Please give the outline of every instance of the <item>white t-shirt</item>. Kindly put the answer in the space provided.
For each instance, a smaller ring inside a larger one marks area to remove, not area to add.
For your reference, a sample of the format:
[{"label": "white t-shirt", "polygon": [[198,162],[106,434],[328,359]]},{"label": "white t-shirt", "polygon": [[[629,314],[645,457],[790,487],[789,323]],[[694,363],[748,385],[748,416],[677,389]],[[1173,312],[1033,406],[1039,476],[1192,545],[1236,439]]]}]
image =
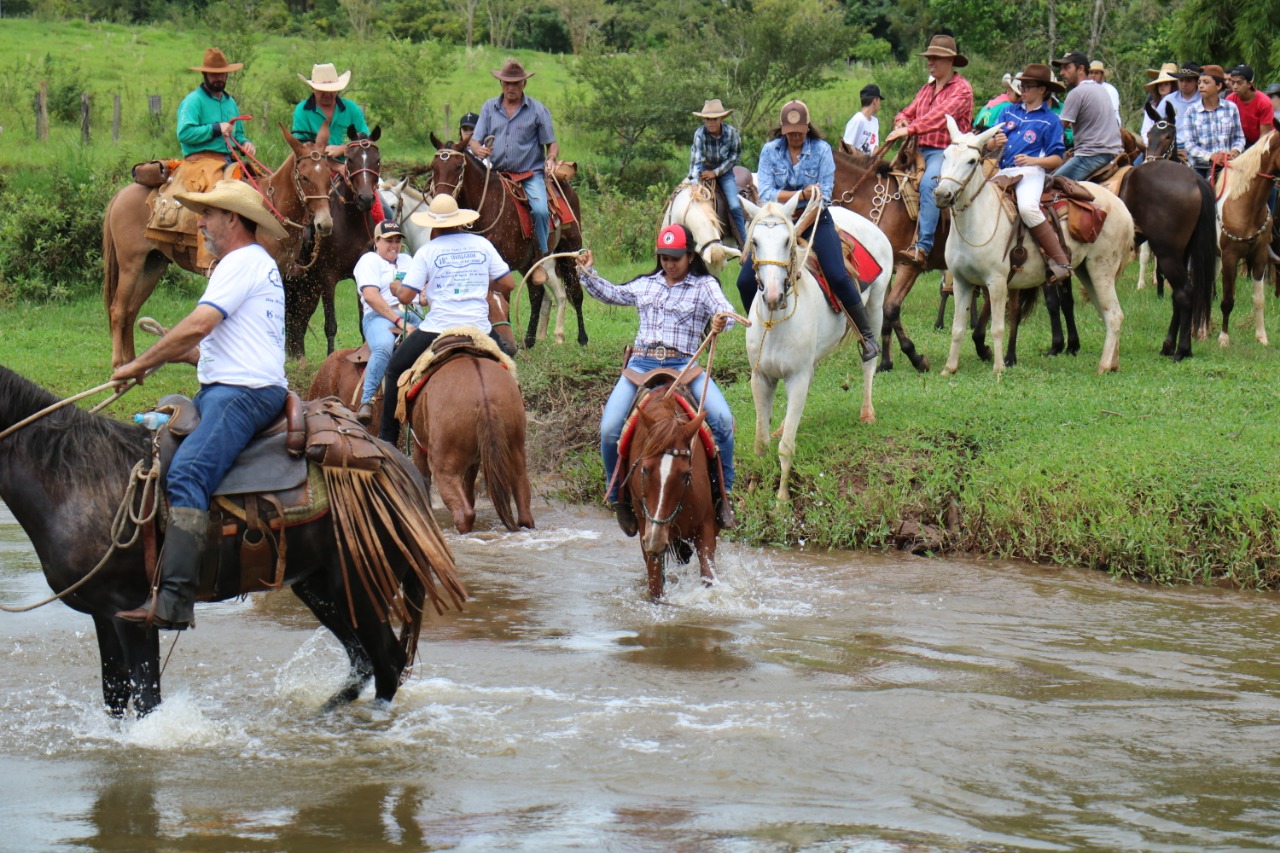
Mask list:
[{"label": "white t-shirt", "polygon": [[867,117],[863,112],[857,111],[847,124],[843,136],[843,140],[854,148],[868,154],[873,154],[879,144],[879,122],[877,117]]},{"label": "white t-shirt", "polygon": [[370,251],[361,257],[354,267],[353,275],[361,301],[364,316],[375,312],[365,299],[364,287],[377,287],[379,293],[386,304],[394,309],[400,305],[399,299],[392,293],[392,283],[398,276],[402,280],[406,277],[412,258],[406,253],[399,253],[395,263],[388,262],[374,251]]},{"label": "white t-shirt", "polygon": [[1117,124],[1123,126],[1123,123],[1120,110],[1120,97],[1118,91],[1114,85],[1104,81],[1100,84],[1107,93],[1110,98],[1115,114]]},{"label": "white t-shirt", "polygon": [[200,344],[200,357],[197,372],[200,384],[224,384],[255,388],[287,385],[285,370],[285,296],[277,263],[261,245],[254,243],[233,251],[220,260],[213,272],[199,304],[213,306],[223,315],[223,319]]},{"label": "white t-shirt", "polygon": [[469,325],[487,332],[491,329],[487,299],[490,282],[507,274],[510,269],[490,242],[480,235],[463,232],[439,235],[417,251],[411,261],[404,285],[420,292],[430,304],[430,310],[419,329],[439,333],[454,326]]}]

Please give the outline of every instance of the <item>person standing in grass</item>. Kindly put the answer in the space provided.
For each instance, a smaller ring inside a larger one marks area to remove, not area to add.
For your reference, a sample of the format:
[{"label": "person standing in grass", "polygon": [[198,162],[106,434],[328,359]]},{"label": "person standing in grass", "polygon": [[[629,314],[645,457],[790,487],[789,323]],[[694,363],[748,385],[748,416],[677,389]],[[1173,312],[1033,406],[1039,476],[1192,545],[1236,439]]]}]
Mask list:
[{"label": "person standing in grass", "polygon": [[853,115],[847,124],[842,139],[849,147],[867,154],[873,154],[879,146],[880,127],[877,115],[882,104],[882,94],[877,84],[867,84],[860,92],[860,110]]}]

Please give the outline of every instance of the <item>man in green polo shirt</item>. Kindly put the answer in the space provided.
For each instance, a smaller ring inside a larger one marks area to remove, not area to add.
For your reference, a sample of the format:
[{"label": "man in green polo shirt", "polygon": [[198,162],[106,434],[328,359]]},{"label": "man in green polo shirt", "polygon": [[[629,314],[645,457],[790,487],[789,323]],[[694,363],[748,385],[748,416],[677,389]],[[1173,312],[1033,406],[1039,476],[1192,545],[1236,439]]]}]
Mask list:
[{"label": "man in green polo shirt", "polygon": [[330,143],[326,149],[328,155],[345,161],[346,143],[350,137],[349,130],[368,137],[370,132],[361,108],[354,102],[337,96],[348,86],[351,75],[350,69],[338,75],[334,64],[313,64],[311,79],[297,75],[313,89],[311,97],[297,105],[294,112],[292,132],[301,142],[314,142],[325,120],[330,122]]},{"label": "man in green polo shirt", "polygon": [[229,63],[219,48],[210,48],[205,51],[203,64],[189,69],[201,72],[204,79],[200,86],[184,98],[179,107],[177,121],[177,135],[184,158],[190,158],[203,152],[226,155],[228,151],[227,137],[234,137],[249,155],[255,154],[256,148],[246,137],[242,124],[231,120],[241,115],[239,107],[225,88],[229,73],[243,68],[243,63]]}]

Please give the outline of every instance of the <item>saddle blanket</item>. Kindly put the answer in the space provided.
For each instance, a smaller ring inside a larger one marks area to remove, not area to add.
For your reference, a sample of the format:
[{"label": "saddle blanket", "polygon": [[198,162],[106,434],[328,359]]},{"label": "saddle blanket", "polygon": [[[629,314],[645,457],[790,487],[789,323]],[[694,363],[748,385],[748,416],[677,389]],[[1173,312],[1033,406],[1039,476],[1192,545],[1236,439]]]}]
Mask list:
[{"label": "saddle blanket", "polygon": [[[852,234],[837,227],[836,229],[844,248],[846,270],[863,292],[882,273],[883,268],[870,253]],[[840,313],[843,308],[822,271],[816,255],[810,254],[807,264],[808,269],[818,282],[833,312]]]},{"label": "saddle blanket", "polygon": [[[527,197],[520,182],[536,174],[535,172],[522,172],[520,173],[500,173],[504,187],[515,205],[519,218],[523,235],[527,240],[534,235],[532,213]],[[571,207],[561,191],[558,182],[554,180],[546,180],[550,220],[549,227],[553,232],[562,225],[577,221]]]}]

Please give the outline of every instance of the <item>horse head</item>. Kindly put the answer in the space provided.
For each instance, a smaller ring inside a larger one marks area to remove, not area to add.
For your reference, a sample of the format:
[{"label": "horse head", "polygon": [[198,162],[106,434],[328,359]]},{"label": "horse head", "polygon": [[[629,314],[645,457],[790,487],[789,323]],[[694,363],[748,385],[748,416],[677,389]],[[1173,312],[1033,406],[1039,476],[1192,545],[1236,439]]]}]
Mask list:
[{"label": "horse head", "polygon": [[491,290],[487,298],[489,313],[489,320],[498,339],[499,346],[503,353],[514,358],[518,348],[509,317],[510,306],[506,296],[499,292]]},{"label": "horse head", "polygon": [[669,207],[666,223],[683,223],[690,231],[696,240],[696,250],[706,264],[711,274],[718,276],[730,259],[740,258],[742,251],[723,245],[724,225],[716,214],[714,197],[711,190],[696,181],[686,181],[673,198]]},{"label": "horse head", "polygon": [[352,193],[357,208],[364,213],[372,209],[380,176],[380,152],[375,143],[380,137],[380,124],[368,135],[359,134],[352,129],[348,132],[352,138],[346,145],[346,156],[345,183]]},{"label": "horse head", "polygon": [[768,309],[774,311],[784,308],[794,277],[801,273],[796,267],[796,235],[793,218],[800,197],[797,193],[783,205],[773,201],[760,207],[745,199],[741,199],[745,211],[751,216],[746,239],[747,249],[753,264],[758,289]]},{"label": "horse head", "polygon": [[1161,115],[1149,102],[1144,105],[1144,110],[1153,123],[1148,131],[1145,159],[1149,160],[1162,159],[1175,159],[1177,150],[1176,127],[1176,111],[1171,103],[1166,103],[1164,115]]},{"label": "horse head", "polygon": [[[639,424],[644,433],[635,437],[639,452],[633,456],[629,486],[633,500],[639,502],[645,520],[641,545],[648,554],[659,555],[670,544],[670,525],[686,507],[692,507],[696,495],[701,491],[709,501],[710,489],[694,489],[695,476],[706,479],[706,465],[701,463],[701,475],[695,465],[695,444],[698,440],[698,431],[706,417],[705,409],[691,420],[684,420],[683,409],[673,399],[655,399],[639,412]],[[663,389],[657,388],[652,393],[661,395]]]},{"label": "horse head", "polygon": [[317,233],[326,237],[332,232],[333,222],[329,205],[329,187],[334,171],[334,163],[324,151],[328,136],[327,121],[314,143],[303,143],[295,137],[280,123],[280,128],[294,155],[292,177],[298,200],[309,214]]},{"label": "horse head", "polygon": [[400,223],[401,195],[408,179],[402,179],[399,183],[380,178],[378,182],[378,193],[386,218]]},{"label": "horse head", "polygon": [[946,115],[952,142],[944,151],[938,186],[934,190],[934,197],[940,209],[948,208],[955,204],[972,177],[977,172],[988,142],[1002,127],[998,125],[979,134],[961,132],[953,117]]},{"label": "horse head", "polygon": [[448,193],[458,199],[462,187],[468,154],[446,147],[439,147],[436,152],[431,162],[432,185],[434,194]]}]

